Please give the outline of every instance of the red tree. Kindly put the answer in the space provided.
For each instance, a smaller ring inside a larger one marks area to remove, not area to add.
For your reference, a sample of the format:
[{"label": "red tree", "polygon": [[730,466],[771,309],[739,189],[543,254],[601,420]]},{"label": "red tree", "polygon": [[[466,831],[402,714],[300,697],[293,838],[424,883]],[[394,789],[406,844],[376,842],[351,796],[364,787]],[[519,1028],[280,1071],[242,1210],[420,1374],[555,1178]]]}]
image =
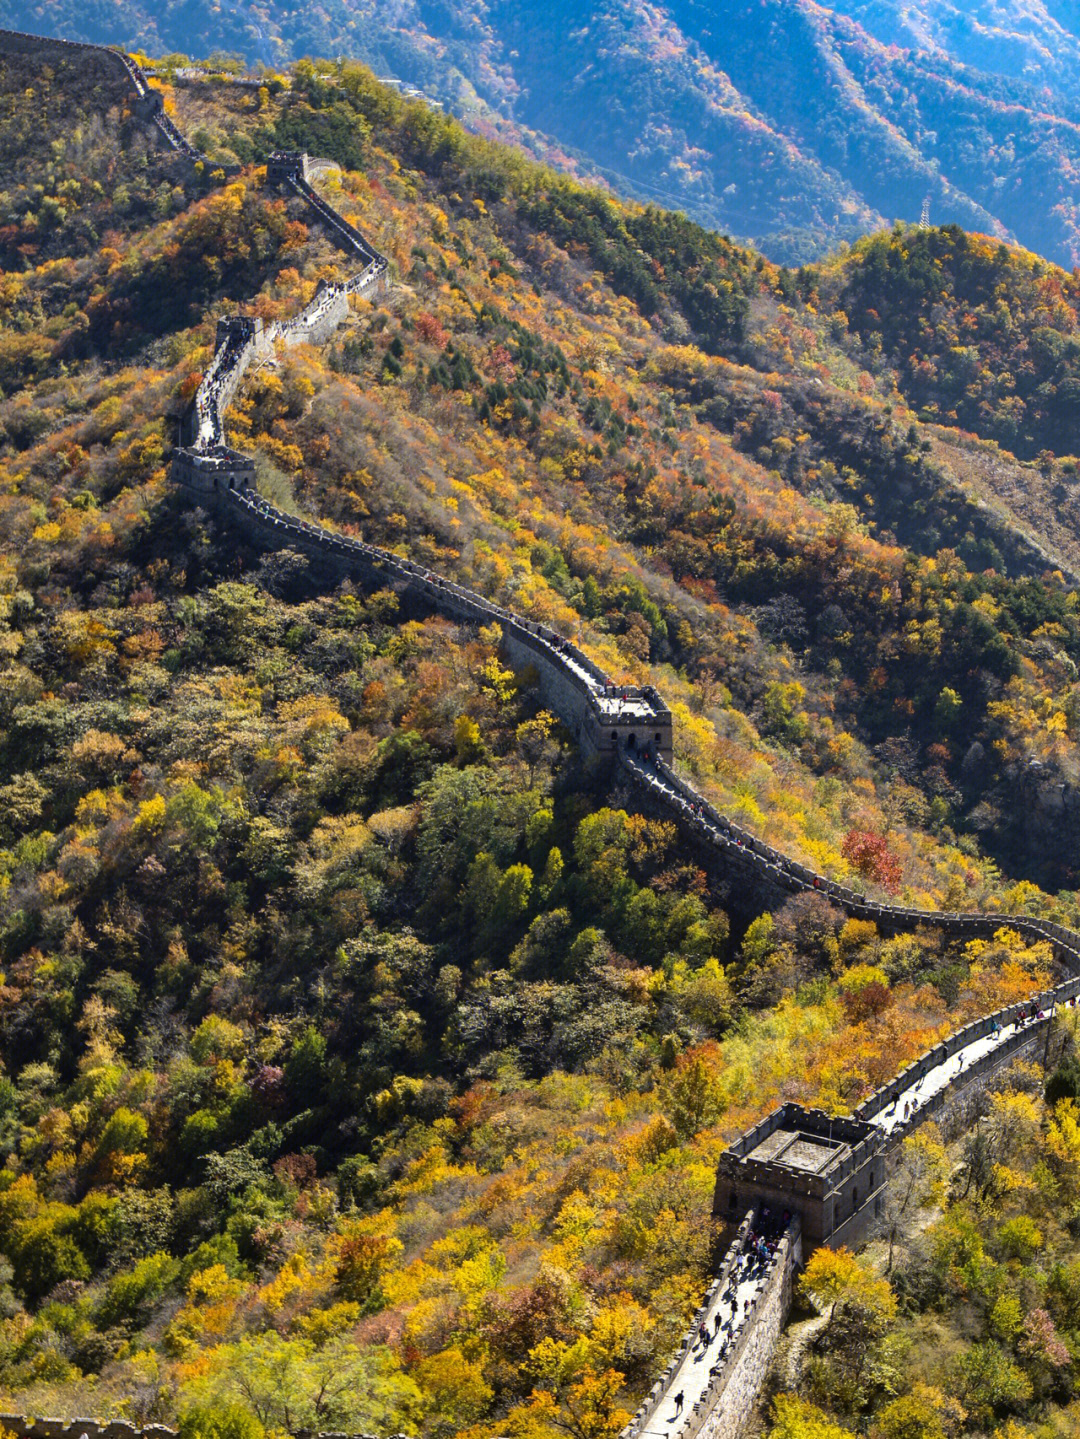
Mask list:
[{"label": "red tree", "polygon": [[842,854],[858,872],[880,884],[890,892],[894,892],[900,887],[901,869],[899,860],[889,849],[884,835],[852,828],[846,836],[842,845]]}]

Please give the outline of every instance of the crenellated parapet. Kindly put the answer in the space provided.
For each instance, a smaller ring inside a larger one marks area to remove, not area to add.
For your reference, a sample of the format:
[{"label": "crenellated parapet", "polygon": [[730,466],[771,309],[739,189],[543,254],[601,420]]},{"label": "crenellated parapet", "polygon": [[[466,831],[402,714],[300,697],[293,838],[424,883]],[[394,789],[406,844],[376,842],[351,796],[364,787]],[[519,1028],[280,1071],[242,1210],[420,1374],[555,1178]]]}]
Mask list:
[{"label": "crenellated parapet", "polygon": [[824,1243],[852,1243],[867,1236],[880,1209],[880,1195],[886,1179],[885,1153],[888,1141],[881,1128],[864,1118],[836,1116],[790,1103],[774,1111],[728,1147],[720,1162],[715,1202],[717,1216],[730,1219],[751,1203],[772,1205],[778,1212],[798,1213],[804,1244],[809,1251]]},{"label": "crenellated parapet", "polygon": [[664,762],[651,763],[632,751],[623,754],[625,768],[632,783],[671,813],[682,828],[710,849],[718,862],[743,878],[754,875],[773,889],[820,894],[851,917],[873,922],[882,933],[890,934],[924,928],[943,930],[948,938],[966,941],[977,938],[992,938],[1002,927],[1014,930],[1030,941],[1047,943],[1059,963],[1075,974],[1080,974],[1080,935],[1064,926],[1029,916],[1002,913],[937,911],[882,902],[816,872],[789,857],[721,813]]},{"label": "crenellated parapet", "polygon": [[[20,1415],[0,1414],[0,1428],[19,1439],[177,1439],[177,1431],[169,1426],[153,1423],[140,1426],[121,1419],[103,1420],[88,1418],[63,1419],[55,1418],[38,1418]],[[337,1431],[320,1431],[308,1429],[298,1429],[293,1432],[293,1439],[378,1439],[378,1436]],[[410,1439],[405,1434],[389,1434],[382,1439]]]},{"label": "crenellated parapet", "polygon": [[122,1420],[100,1420],[89,1418],[78,1418],[67,1420],[56,1418],[40,1418],[0,1413],[0,1426],[18,1439],[176,1439],[176,1431],[164,1425],[152,1424],[141,1426]]}]

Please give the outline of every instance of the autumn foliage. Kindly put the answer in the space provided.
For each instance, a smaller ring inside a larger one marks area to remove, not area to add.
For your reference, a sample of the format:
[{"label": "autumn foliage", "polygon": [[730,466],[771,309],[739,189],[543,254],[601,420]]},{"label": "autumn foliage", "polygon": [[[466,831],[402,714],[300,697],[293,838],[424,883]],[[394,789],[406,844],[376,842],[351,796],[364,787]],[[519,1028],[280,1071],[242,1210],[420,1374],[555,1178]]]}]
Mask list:
[{"label": "autumn foliage", "polygon": [[[1054,957],[1009,929],[1010,912],[1073,913],[1033,880],[1075,870],[1075,853],[1001,820],[1020,784],[1045,795],[1072,761],[1080,630],[1073,594],[1055,577],[977,565],[1000,532],[931,491],[907,549],[870,528],[869,475],[916,475],[920,442],[887,426],[881,396],[782,272],[688,222],[583,190],[387,91],[359,66],[304,64],[288,89],[194,82],[171,95],[182,123],[247,166],[230,182],[176,180],[167,157],[125,143],[127,117],[86,120],[80,149],[51,128],[7,191],[0,301],[0,1105],[0,1384],[26,1413],[127,1411],[231,1439],[296,1428],[490,1438],[614,1435],[664,1366],[707,1281],[716,1159],[730,1138],[787,1098],[845,1111],[951,1028],[1049,983]],[[343,266],[329,240],[263,185],[258,162],[286,140],[343,160],[326,193],[390,255],[399,284],[378,306],[361,301],[324,351],[300,346],[249,374],[226,418],[230,439],[254,455],[259,489],[283,507],[389,546],[572,636],[614,676],[657,683],[675,708],[680,764],[725,812],[820,871],[934,906],[992,906],[1002,919],[995,937],[966,945],[849,922],[819,894],[733,916],[673,825],[606,791],[525,671],[508,668],[498,631],[403,612],[395,592],[323,587],[297,552],[262,553],[172,491],[165,472],[177,417],[211,358],[215,316],[242,300],[266,320],[288,317]],[[0,93],[19,133],[56,114],[55,76],[30,101],[22,71]],[[1037,1316],[1023,1333],[1052,1369],[1056,1338]],[[1017,1264],[1035,1242],[1022,1225],[1001,1242]],[[953,525],[965,552],[929,544],[937,525]],[[1056,825],[1061,795],[1029,814]]]},{"label": "autumn foliage", "polygon": [[890,851],[885,835],[853,829],[845,835],[841,848],[842,854],[858,873],[875,881],[892,894],[900,888],[901,867],[897,857]]}]

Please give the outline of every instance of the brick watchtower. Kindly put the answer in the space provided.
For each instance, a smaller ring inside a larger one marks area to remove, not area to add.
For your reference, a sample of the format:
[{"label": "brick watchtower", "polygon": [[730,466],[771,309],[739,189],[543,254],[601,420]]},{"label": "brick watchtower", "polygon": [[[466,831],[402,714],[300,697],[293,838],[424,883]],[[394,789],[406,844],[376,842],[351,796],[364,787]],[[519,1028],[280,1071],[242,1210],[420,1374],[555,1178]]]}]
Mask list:
[{"label": "brick watchtower", "polygon": [[806,1253],[824,1243],[852,1245],[866,1238],[880,1209],[880,1197],[885,1181],[885,1135],[880,1128],[864,1120],[830,1115],[789,1103],[770,1114],[731,1146],[720,1159],[713,1211],[719,1217],[737,1220],[755,1200],[769,1207],[780,1216],[786,1211],[800,1216]]},{"label": "brick watchtower", "polygon": [[306,182],[309,178],[308,157],[306,152],[278,151],[271,154],[267,161],[267,183],[272,184],[282,184],[296,177]]}]

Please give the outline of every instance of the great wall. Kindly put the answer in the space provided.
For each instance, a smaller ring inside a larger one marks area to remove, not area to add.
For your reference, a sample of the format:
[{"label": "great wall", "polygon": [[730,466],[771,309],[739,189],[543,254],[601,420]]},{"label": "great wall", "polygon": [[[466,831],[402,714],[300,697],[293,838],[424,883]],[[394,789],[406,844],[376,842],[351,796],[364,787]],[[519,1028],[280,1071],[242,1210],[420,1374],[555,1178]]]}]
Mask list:
[{"label": "great wall", "polygon": [[[572,641],[402,557],[276,510],[256,490],[254,460],[225,443],[224,414],[252,361],[279,346],[324,342],[350,312],[349,296],[376,297],[389,285],[389,263],[317,193],[309,181],[335,162],[288,151],[269,158],[266,180],[296,196],[360,268],[344,285],[324,285],[293,321],[267,326],[246,315],[218,321],[214,356],[196,394],[171,464],[172,477],[190,501],[233,523],[254,547],[268,551],[290,548],[307,556],[314,581],[331,585],[345,580],[396,592],[404,614],[438,614],[458,623],[498,625],[507,662],[534,675],[539,693],[585,752],[604,762],[641,807],[671,817],[714,875],[754,889],[758,895],[816,892],[852,918],[872,921],[883,934],[930,927],[953,939],[990,938],[1004,926],[1048,947],[1069,978],[1027,1001],[977,1020],[922,1055],[845,1117],[786,1104],[734,1141],[721,1159],[713,1211],[734,1235],[681,1346],[626,1429],[622,1439],[735,1439],[754,1408],[790,1307],[796,1271],[811,1247],[859,1243],[875,1231],[891,1155],[914,1128],[932,1116],[951,1134],[971,1124],[989,1082],[1009,1064],[1044,1051],[1057,1008],[1075,1005],[1080,989],[1080,935],[1057,924],[1023,915],[934,911],[882,903],[793,861],[721,814],[674,770],[672,714],[654,687],[616,684]],[[136,115],[153,125],[163,144],[204,168],[212,163],[183,138],[135,61],[118,51],[0,30],[0,55],[62,56],[81,51],[102,57],[131,84]],[[172,1439],[167,1426],[0,1415],[0,1424],[21,1439]],[[297,1439],[348,1439],[304,1434]]]}]

